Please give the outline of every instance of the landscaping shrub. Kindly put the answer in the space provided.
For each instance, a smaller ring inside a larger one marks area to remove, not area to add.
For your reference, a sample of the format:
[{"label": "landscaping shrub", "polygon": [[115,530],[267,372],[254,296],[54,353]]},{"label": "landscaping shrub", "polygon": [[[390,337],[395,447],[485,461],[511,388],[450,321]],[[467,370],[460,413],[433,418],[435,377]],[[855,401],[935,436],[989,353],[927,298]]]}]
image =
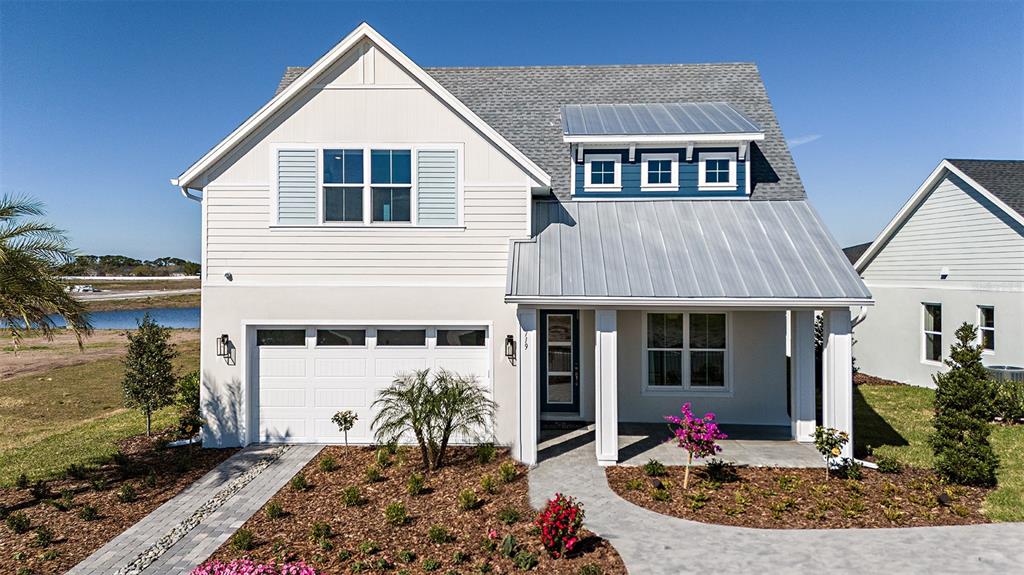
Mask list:
[{"label": "landscaping shrub", "polygon": [[498,547],[499,552],[504,556],[511,559],[516,553],[519,547],[515,537],[509,532],[501,541]]},{"label": "landscaping shrub", "polygon": [[381,447],[376,450],[375,455],[375,460],[376,464],[379,468],[384,469],[390,467],[391,463],[391,454],[387,447]]},{"label": "landscaping shrub", "polygon": [[128,333],[128,347],[127,354],[123,361],[124,371],[122,385],[125,408],[136,408],[142,412],[146,419],[147,436],[152,434],[152,413],[171,404],[175,398],[175,380],[172,361],[176,354],[174,347],[169,341],[170,333],[169,329],[158,325],[147,312],[135,331]]},{"label": "landscaping shrub", "polygon": [[360,489],[358,486],[351,486],[346,488],[342,492],[342,500],[345,506],[348,507],[358,506],[365,503],[365,499],[362,497]]},{"label": "landscaping shrub", "polygon": [[414,552],[407,550],[401,550],[397,555],[398,559],[402,562],[408,564],[414,562],[416,558],[416,554]]},{"label": "landscaping shrub", "polygon": [[90,487],[95,491],[99,492],[104,491],[108,488],[108,484],[105,478],[101,477],[98,477],[90,480]]},{"label": "landscaping shrub", "polygon": [[497,490],[497,485],[494,476],[490,474],[486,474],[481,477],[480,482],[480,486],[483,491],[488,494],[494,494]]},{"label": "landscaping shrub", "polygon": [[319,461],[318,465],[320,470],[326,473],[333,472],[337,467],[337,463],[335,459],[328,455],[324,455]]},{"label": "landscaping shrub", "polygon": [[343,432],[344,436],[345,445],[348,446],[348,433],[354,426],[358,419],[358,415],[354,412],[350,410],[346,410],[335,413],[332,417],[332,422],[336,424],[341,432]]},{"label": "landscaping shrub", "polygon": [[138,496],[134,487],[130,484],[125,483],[118,491],[116,495],[119,502],[126,503],[130,503],[136,501]]},{"label": "landscaping shrub", "polygon": [[37,480],[30,488],[30,495],[37,500],[42,500],[48,498],[51,494],[47,483],[41,480]]},{"label": "landscaping shrub", "polygon": [[536,567],[539,563],[538,556],[534,553],[523,550],[517,553],[513,559],[514,566],[520,570],[525,571],[529,571]]},{"label": "landscaping shrub", "polygon": [[735,465],[731,463],[718,458],[712,458],[706,462],[705,469],[710,480],[722,483],[736,481],[738,478],[736,471]]},{"label": "landscaping shrub", "polygon": [[94,505],[86,504],[80,509],[78,514],[79,518],[85,521],[93,521],[99,519],[99,514],[97,509]]},{"label": "landscaping shrub", "polygon": [[17,478],[15,484],[16,488],[21,489],[25,489],[29,487],[30,483],[28,478],[25,473],[21,473]]},{"label": "landscaping shrub", "polygon": [[540,530],[541,543],[552,557],[559,558],[572,551],[579,540],[578,533],[582,526],[585,515],[582,504],[573,498],[557,493],[554,498],[549,500],[537,518],[535,524]]},{"label": "landscaping shrub", "polygon": [[368,465],[365,471],[365,479],[367,483],[372,483],[379,482],[383,480],[380,467],[376,464]]},{"label": "landscaping shrub", "polygon": [[400,526],[406,524],[408,520],[408,515],[407,510],[404,504],[400,502],[392,502],[385,508],[385,518],[388,523],[393,526]]},{"label": "landscaping shrub", "polygon": [[35,529],[35,536],[34,545],[41,548],[45,548],[50,546],[53,543],[54,537],[52,530],[45,526],[40,526]]},{"label": "landscaping shrub", "polygon": [[468,559],[468,555],[461,551],[455,551],[452,556],[452,563],[458,565],[464,563]]},{"label": "landscaping shrub", "polygon": [[516,465],[511,461],[504,461],[499,467],[499,476],[503,483],[510,483],[516,479],[518,472]]},{"label": "landscaping shrub", "polygon": [[316,521],[311,525],[309,537],[311,541],[318,542],[329,538],[333,536],[333,531],[331,525],[328,523],[320,521]]},{"label": "landscaping shrub", "polygon": [[284,516],[284,511],[282,506],[279,502],[275,501],[270,501],[267,505],[265,512],[266,517],[271,520],[280,518]]},{"label": "landscaping shrub", "polygon": [[304,474],[300,472],[296,475],[290,480],[290,486],[292,490],[301,492],[306,491],[310,488],[309,482]]},{"label": "landscaping shrub", "polygon": [[434,571],[440,568],[442,564],[438,560],[431,558],[427,558],[422,561],[421,565],[424,570],[430,572]]},{"label": "landscaping shrub", "polygon": [[819,426],[815,428],[814,440],[816,448],[826,460],[825,475],[827,481],[834,459],[841,455],[842,449],[849,441],[849,433],[833,428],[827,428],[823,426]]},{"label": "landscaping shrub", "polygon": [[579,575],[602,575],[602,570],[598,565],[594,564],[588,564],[580,567],[579,571]]},{"label": "landscaping shrub", "polygon": [[854,459],[850,458],[843,458],[836,471],[837,476],[847,479],[854,480],[861,480],[863,477],[863,465]]},{"label": "landscaping shrub", "polygon": [[421,473],[412,473],[407,481],[406,488],[408,495],[415,496],[422,494],[425,489],[425,476]]},{"label": "landscaping shrub", "polygon": [[5,520],[5,523],[10,530],[17,534],[23,534],[29,531],[31,525],[31,521],[25,513],[21,512],[15,512],[8,515]]},{"label": "landscaping shrub", "polygon": [[249,530],[244,528],[240,528],[230,538],[230,546],[237,551],[248,551],[254,548],[254,534]]},{"label": "landscaping shrub", "polygon": [[897,458],[889,457],[879,457],[876,462],[880,473],[893,474],[900,473],[902,470],[902,466]]},{"label": "landscaping shrub", "polygon": [[671,501],[671,494],[668,490],[663,488],[658,488],[660,489],[656,489],[652,492],[652,496],[655,501],[662,502],[666,502]]},{"label": "landscaping shrub", "polygon": [[183,437],[193,437],[199,432],[204,422],[201,412],[201,380],[199,371],[192,371],[177,379],[176,384],[176,391],[174,402],[178,416],[177,429],[178,434]]},{"label": "landscaping shrub", "polygon": [[69,479],[75,479],[80,480],[86,478],[87,471],[85,467],[75,463],[71,463],[66,469],[64,473],[65,477]]},{"label": "landscaping shrub", "polygon": [[301,562],[292,562],[277,564],[256,562],[249,559],[239,559],[226,563],[217,560],[208,562],[203,564],[191,571],[190,575],[318,575],[315,570]]},{"label": "landscaping shrub", "polygon": [[499,511],[496,517],[502,523],[506,525],[511,525],[520,521],[520,514],[516,509],[507,507]]},{"label": "landscaping shrub", "polygon": [[359,545],[359,551],[365,555],[374,555],[380,551],[380,549],[375,542],[371,541],[365,541]]},{"label": "landscaping shrub", "polygon": [[476,446],[475,453],[477,461],[481,464],[487,464],[493,462],[497,455],[497,449],[493,442],[485,442]]},{"label": "landscaping shrub", "polygon": [[635,478],[627,480],[626,487],[627,490],[634,491],[642,489],[644,484],[642,480]]},{"label": "landscaping shrub", "polygon": [[1005,421],[1014,422],[1019,422],[1024,419],[1024,381],[1017,381],[1005,380],[996,384],[995,409],[995,415]]},{"label": "landscaping shrub", "polygon": [[667,471],[665,465],[658,460],[652,458],[646,463],[642,467],[644,474],[649,477],[661,477],[666,475]]},{"label": "landscaping shrub", "polygon": [[442,526],[438,525],[432,525],[428,531],[428,539],[435,544],[441,544],[448,543],[454,540],[454,538],[449,531]]},{"label": "landscaping shrub", "polygon": [[687,450],[688,454],[683,487],[688,489],[688,483],[692,461],[694,457],[703,458],[709,457],[721,451],[717,441],[726,439],[727,435],[719,430],[714,413],[708,412],[702,417],[697,417],[691,412],[691,403],[687,402],[682,405],[681,410],[682,417],[676,416],[668,416],[664,418],[670,425],[679,447]]},{"label": "landscaping shrub", "polygon": [[465,377],[442,369],[435,372],[432,378],[429,369],[399,376],[388,388],[380,392],[372,407],[378,412],[371,424],[378,442],[391,444],[407,433],[417,439],[424,469],[437,469],[443,466],[450,438],[454,435],[468,437],[479,436],[492,427],[496,404],[489,398],[473,377]]},{"label": "landscaping shrub", "polygon": [[950,371],[934,375],[933,379],[936,384],[934,425],[935,431],[930,438],[935,458],[935,468],[939,475],[948,482],[967,485],[990,486],[996,484],[996,471],[999,463],[998,458],[988,440],[990,423],[995,413],[994,407],[996,392],[995,384],[981,363],[982,349],[976,342],[977,332],[973,325],[965,322],[956,332],[956,340],[951,347],[950,356],[945,362]]},{"label": "landscaping shrub", "polygon": [[469,511],[478,507],[481,502],[475,490],[471,489],[467,489],[460,492],[459,497],[459,508],[464,511]]}]

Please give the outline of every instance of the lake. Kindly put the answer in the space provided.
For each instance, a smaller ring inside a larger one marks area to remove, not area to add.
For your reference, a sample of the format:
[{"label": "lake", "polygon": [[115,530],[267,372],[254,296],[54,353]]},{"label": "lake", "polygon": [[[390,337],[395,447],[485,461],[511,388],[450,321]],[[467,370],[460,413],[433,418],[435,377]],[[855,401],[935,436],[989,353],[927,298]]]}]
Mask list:
[{"label": "lake", "polygon": [[[90,314],[90,321],[95,329],[134,329],[145,314],[149,313],[155,322],[165,327],[172,328],[200,328],[200,307],[191,308],[156,308],[132,310],[118,310],[94,312]],[[62,318],[57,317],[54,322],[59,326],[63,327],[65,323]]]}]

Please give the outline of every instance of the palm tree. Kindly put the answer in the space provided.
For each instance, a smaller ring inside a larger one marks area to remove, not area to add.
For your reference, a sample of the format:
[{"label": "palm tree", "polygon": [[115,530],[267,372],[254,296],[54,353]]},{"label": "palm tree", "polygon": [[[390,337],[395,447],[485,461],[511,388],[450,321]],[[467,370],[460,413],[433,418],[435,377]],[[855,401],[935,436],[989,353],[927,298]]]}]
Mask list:
[{"label": "palm tree", "polygon": [[60,275],[60,266],[73,260],[75,255],[64,232],[48,223],[25,217],[40,217],[46,214],[41,203],[26,197],[6,195],[0,196],[0,325],[10,334],[16,350],[26,331],[32,328],[37,329],[48,338],[52,338],[56,327],[54,316],[61,316],[76,335],[80,348],[83,336],[90,333],[92,328],[84,305],[70,294]]}]

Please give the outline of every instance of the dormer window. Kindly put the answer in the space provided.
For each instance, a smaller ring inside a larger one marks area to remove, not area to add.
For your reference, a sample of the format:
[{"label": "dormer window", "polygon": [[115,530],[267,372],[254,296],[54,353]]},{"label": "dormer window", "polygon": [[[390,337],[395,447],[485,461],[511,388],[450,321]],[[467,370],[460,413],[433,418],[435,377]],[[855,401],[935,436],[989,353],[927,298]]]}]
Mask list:
[{"label": "dormer window", "polygon": [[641,191],[675,191],[679,189],[678,174],[679,155],[674,153],[641,154],[642,171],[641,176]]},{"label": "dormer window", "polygon": [[584,186],[587,191],[621,191],[621,156],[614,154],[595,154],[586,156],[585,163],[585,182]]},{"label": "dormer window", "polygon": [[708,152],[699,154],[698,190],[705,191],[736,190],[737,186],[736,167],[737,157],[735,152]]}]

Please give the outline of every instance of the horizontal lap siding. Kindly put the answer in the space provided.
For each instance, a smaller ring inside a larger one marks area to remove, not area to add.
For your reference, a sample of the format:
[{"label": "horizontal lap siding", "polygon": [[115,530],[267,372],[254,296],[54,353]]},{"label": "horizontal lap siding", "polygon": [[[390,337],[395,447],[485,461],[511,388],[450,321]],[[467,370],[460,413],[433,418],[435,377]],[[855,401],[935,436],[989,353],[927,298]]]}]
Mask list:
[{"label": "horizontal lap siding", "polygon": [[[738,153],[736,148],[694,148],[692,160],[686,161],[686,148],[637,148],[634,155],[635,161],[629,163],[628,150],[605,150],[593,149],[585,152],[584,163],[575,163],[575,194],[583,196],[607,196],[612,197],[616,195],[629,196],[662,196],[667,197],[682,196],[745,195],[746,179],[746,162],[737,160],[736,171],[737,186],[735,190],[703,191],[699,189],[699,157],[701,153],[720,152]],[[675,191],[642,191],[642,155],[672,153],[678,155],[678,177],[679,189]],[[621,192],[598,192],[585,190],[585,162],[588,155],[617,155],[621,156]]]},{"label": "horizontal lap siding", "polygon": [[464,229],[454,228],[308,228],[272,228],[267,225],[271,199],[269,191],[218,188],[207,192],[207,236],[206,263],[209,281],[221,282],[225,272],[231,272],[235,283],[267,282],[296,284],[338,281],[373,282],[376,278],[392,282],[400,280],[504,285],[509,238],[524,238],[526,228],[527,196],[525,190],[466,190],[464,202]]},{"label": "horizontal lap siding", "polygon": [[864,271],[863,278],[869,281],[937,281],[943,267],[949,267],[948,281],[996,282],[1024,282],[1024,228],[1010,219],[975,190],[958,178],[946,177],[931,193]]}]

